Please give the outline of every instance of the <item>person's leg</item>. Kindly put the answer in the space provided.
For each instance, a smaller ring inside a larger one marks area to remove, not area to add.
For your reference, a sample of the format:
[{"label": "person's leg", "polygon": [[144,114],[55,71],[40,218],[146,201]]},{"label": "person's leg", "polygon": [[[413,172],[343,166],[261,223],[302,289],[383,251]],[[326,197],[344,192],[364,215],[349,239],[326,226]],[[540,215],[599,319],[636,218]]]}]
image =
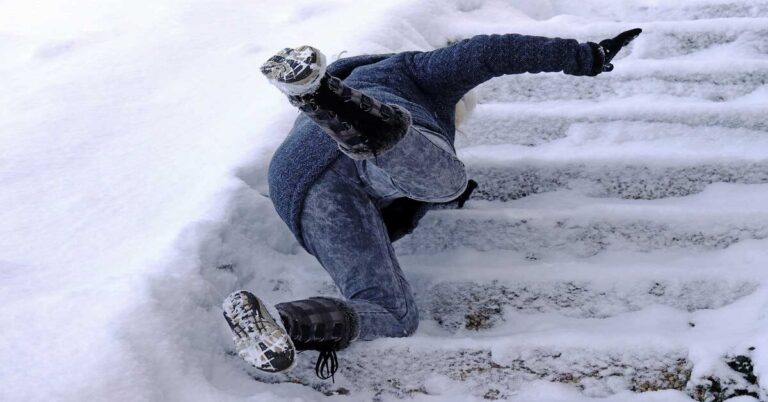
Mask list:
[{"label": "person's leg", "polygon": [[359,317],[359,339],[368,340],[380,337],[399,337],[411,335],[418,326],[418,314],[410,287],[397,261],[384,224],[378,209],[358,178],[354,164],[350,159],[342,158],[313,185],[306,197],[301,218],[303,240],[309,252],[313,254],[330,275]]},{"label": "person's leg", "polygon": [[401,106],[381,102],[347,85],[340,79],[326,73],[325,58],[319,50],[309,46],[302,46],[296,49],[286,48],[268,60],[261,68],[261,72],[279,89],[287,96],[291,104],[299,109],[338,144],[340,150],[353,159],[366,159],[390,149],[406,134],[411,123],[411,114]]},{"label": "person's leg", "polygon": [[404,197],[427,202],[444,202],[452,200],[461,194],[466,189],[467,177],[464,165],[456,156],[452,147],[442,136],[427,129],[411,126],[407,134],[390,150],[373,158],[356,162],[361,179],[381,194],[396,192],[396,197]]},{"label": "person's leg", "polygon": [[467,182],[463,164],[457,159],[452,148],[444,139],[444,133],[432,133],[423,128],[413,126],[410,112],[400,105],[383,103],[377,99],[348,86],[341,80],[327,73],[323,55],[319,50],[309,46],[303,46],[295,49],[286,48],[268,60],[261,68],[262,73],[279,89],[288,96],[289,100],[339,144],[340,149],[351,158],[357,161],[361,177],[375,180],[374,176],[385,173],[387,185],[393,187],[403,196],[421,201],[441,202],[450,200],[460,195],[466,187]]},{"label": "person's leg", "polygon": [[352,159],[340,158],[313,185],[306,196],[301,216],[302,240],[308,251],[313,254],[330,275],[346,299],[319,297],[285,302],[275,305],[283,326],[278,325],[261,300],[247,291],[236,291],[223,302],[224,315],[232,331],[237,351],[243,359],[264,371],[275,372],[287,370],[294,364],[294,350],[320,350],[315,372],[322,378],[332,377],[337,368],[335,352],[348,346],[354,339],[369,340],[381,337],[399,337],[411,335],[418,327],[418,314],[410,287],[398,264],[380,213],[359,177]]}]

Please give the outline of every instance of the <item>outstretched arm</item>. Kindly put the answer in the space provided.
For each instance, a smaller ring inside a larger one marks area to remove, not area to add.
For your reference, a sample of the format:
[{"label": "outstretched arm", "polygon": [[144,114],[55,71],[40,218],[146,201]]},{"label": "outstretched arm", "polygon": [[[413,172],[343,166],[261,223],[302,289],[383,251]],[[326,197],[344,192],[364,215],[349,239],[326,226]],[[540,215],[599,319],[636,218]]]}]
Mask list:
[{"label": "outstretched arm", "polygon": [[[563,72],[567,74],[594,76],[603,71],[607,59],[603,44],[581,43],[573,39],[550,38],[515,34],[503,35],[480,35],[434,51],[415,53],[410,68],[414,79],[425,91],[444,97],[450,102],[454,102],[474,87],[492,78],[508,74],[551,72]],[[640,33],[634,31],[627,31],[635,34],[623,46]],[[620,45],[611,55],[618,51]]]},{"label": "outstretched arm", "polygon": [[508,74],[551,72],[563,72],[574,75],[595,75],[600,72],[595,67],[594,50],[590,45],[578,43],[575,39],[550,38],[515,34],[503,35],[480,35],[434,51],[418,53],[413,56],[411,70],[414,79],[425,91],[458,100],[464,94],[476,86],[492,78]]}]

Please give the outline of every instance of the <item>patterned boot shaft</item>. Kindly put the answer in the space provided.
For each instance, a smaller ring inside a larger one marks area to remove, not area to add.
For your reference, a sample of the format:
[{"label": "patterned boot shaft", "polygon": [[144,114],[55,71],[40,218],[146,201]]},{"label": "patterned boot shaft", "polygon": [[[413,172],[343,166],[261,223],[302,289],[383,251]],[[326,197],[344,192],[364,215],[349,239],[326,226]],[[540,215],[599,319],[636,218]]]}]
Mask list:
[{"label": "patterned boot shaft", "polygon": [[409,112],[400,106],[387,104],[345,85],[340,79],[326,74],[315,92],[301,96],[288,96],[291,103],[305,113],[339,144],[339,148],[353,159],[367,159],[386,152],[395,146],[406,134],[411,124],[411,117]]},{"label": "patterned boot shaft", "polygon": [[318,297],[278,304],[275,306],[279,312],[286,330],[290,336],[297,350],[318,350],[330,348],[337,350],[341,350],[347,347],[357,336],[359,332],[359,326],[357,314],[346,302],[338,299]]},{"label": "patterned boot shaft", "polygon": [[356,312],[345,302],[337,299],[321,297],[307,299],[284,303],[276,305],[286,330],[297,350],[315,350],[320,352],[315,368],[317,376],[324,379],[332,378],[338,368],[337,351],[344,349],[359,335],[359,319]]}]

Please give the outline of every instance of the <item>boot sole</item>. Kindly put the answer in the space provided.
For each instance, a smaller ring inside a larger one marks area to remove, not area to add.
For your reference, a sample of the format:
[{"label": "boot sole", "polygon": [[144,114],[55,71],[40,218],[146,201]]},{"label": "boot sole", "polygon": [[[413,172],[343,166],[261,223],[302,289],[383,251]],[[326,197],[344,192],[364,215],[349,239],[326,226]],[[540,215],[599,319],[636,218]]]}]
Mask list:
[{"label": "boot sole", "polygon": [[326,70],[326,63],[325,56],[318,50],[310,46],[302,46],[295,49],[285,48],[273,56],[261,66],[261,72],[267,77],[270,82],[284,93],[290,96],[296,95],[300,96],[312,92],[317,89]]},{"label": "boot sole", "polygon": [[261,300],[247,291],[236,291],[226,298],[223,304],[224,316],[230,327],[238,355],[256,368],[266,372],[275,373],[291,369],[295,363],[295,348],[290,337],[281,326],[277,324]]}]

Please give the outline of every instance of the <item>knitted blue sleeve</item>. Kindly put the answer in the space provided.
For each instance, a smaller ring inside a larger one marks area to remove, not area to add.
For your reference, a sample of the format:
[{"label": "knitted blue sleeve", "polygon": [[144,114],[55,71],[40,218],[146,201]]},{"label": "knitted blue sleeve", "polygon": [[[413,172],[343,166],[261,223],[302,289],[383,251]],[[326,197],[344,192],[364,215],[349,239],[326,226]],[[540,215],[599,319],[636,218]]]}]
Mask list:
[{"label": "knitted blue sleeve", "polygon": [[409,66],[413,78],[425,91],[447,98],[454,103],[467,92],[476,86],[494,77],[509,74],[552,72],[562,72],[573,75],[596,75],[594,67],[592,47],[586,43],[581,44],[573,39],[550,38],[515,34],[503,35],[479,35],[434,51],[414,53]]}]

